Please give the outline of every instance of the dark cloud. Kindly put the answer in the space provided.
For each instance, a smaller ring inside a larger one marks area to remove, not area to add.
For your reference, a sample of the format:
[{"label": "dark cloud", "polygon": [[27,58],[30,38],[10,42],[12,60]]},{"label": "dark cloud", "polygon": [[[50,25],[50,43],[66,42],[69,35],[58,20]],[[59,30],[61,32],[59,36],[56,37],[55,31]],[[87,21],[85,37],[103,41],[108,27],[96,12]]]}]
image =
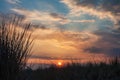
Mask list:
[{"label": "dark cloud", "polygon": [[119,42],[120,38],[120,32],[116,30],[114,31],[96,31],[95,34],[101,37],[100,38],[100,39],[94,43],[93,44],[91,47],[88,47],[84,49],[85,52],[99,54],[97,53],[102,53],[108,55],[116,56],[120,55],[120,40]]},{"label": "dark cloud", "polygon": [[38,23],[40,24],[32,24],[32,28],[45,30],[50,28],[46,27],[44,24]]},{"label": "dark cloud", "polygon": [[60,57],[53,57],[45,56],[41,55],[43,56],[33,55],[29,58],[33,59],[31,58],[35,59],[39,59],[52,60],[79,60],[83,58],[76,58],[64,57],[58,58]]},{"label": "dark cloud", "polygon": [[114,24],[118,24],[120,20],[120,0],[62,0],[62,2],[68,6],[70,8],[71,12],[72,13],[76,13],[76,15],[79,15],[82,11],[86,13],[87,14],[96,16],[100,18],[100,19],[103,18],[101,19],[105,18],[109,19],[115,22],[114,23]]},{"label": "dark cloud", "polygon": [[103,49],[102,48],[94,47],[95,46],[84,49],[85,52],[92,53],[98,53],[96,54],[103,52]]},{"label": "dark cloud", "polygon": [[68,19],[66,18],[62,15],[55,13],[50,13],[50,14],[53,18],[64,19]]},{"label": "dark cloud", "polygon": [[111,55],[116,56],[120,56],[120,47],[118,47],[114,48],[116,47],[112,48],[107,52]]},{"label": "dark cloud", "polygon": [[96,7],[96,4],[97,6],[100,0],[76,0],[77,2],[76,6],[77,5],[79,5],[92,7]]},{"label": "dark cloud", "polygon": [[101,5],[103,8],[104,9],[110,11],[114,13],[120,12],[120,0],[108,0],[110,1],[106,0],[102,0]]},{"label": "dark cloud", "polygon": [[80,6],[78,5],[83,6],[88,6],[93,8],[98,9],[109,11],[113,12],[114,13],[120,12],[120,0],[108,0],[110,1],[106,0],[76,0],[76,5]]},{"label": "dark cloud", "polygon": [[[24,22],[25,18],[25,16],[11,13],[9,14],[4,14],[0,13],[0,23],[3,21],[5,21],[5,23],[9,24],[14,22],[15,23],[11,25],[15,26],[25,28],[26,25],[30,24],[29,29],[27,30],[33,31],[35,29],[40,29],[45,30],[50,28],[46,27],[47,26],[39,22],[39,24],[35,24],[30,22]],[[12,22],[11,23],[11,21],[12,21]]]}]

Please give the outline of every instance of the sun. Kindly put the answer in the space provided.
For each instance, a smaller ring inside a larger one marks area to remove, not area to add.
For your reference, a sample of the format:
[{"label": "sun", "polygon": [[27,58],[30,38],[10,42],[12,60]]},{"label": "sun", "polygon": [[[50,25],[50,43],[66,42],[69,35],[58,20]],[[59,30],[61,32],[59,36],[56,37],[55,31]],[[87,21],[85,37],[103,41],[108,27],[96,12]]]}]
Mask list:
[{"label": "sun", "polygon": [[58,66],[62,66],[62,62],[58,62],[57,64]]}]

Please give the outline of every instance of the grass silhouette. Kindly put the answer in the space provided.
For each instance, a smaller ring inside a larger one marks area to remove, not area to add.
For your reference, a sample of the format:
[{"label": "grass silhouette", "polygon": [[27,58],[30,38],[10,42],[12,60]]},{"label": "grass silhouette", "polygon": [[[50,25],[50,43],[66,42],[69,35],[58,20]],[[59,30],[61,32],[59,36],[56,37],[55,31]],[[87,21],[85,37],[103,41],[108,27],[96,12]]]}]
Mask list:
[{"label": "grass silhouette", "polygon": [[119,58],[115,57],[117,58],[111,59],[110,58],[109,63],[104,62],[96,63],[92,63],[90,62],[83,65],[79,63],[75,63],[69,64],[63,67],[59,68],[55,66],[51,66],[51,67],[45,69],[39,68],[35,70],[30,69],[30,68],[24,71],[24,72],[26,75],[27,78],[28,76],[28,80],[120,80],[120,62]]},{"label": "grass silhouette", "polygon": [[[19,17],[21,16],[13,15],[13,14],[11,15],[1,15],[0,18],[0,80],[16,80],[18,75],[19,75],[20,72],[25,68],[26,62],[28,58],[29,53],[30,55],[32,40],[29,38],[31,37],[31,33],[28,33],[27,31],[31,25],[29,24],[26,25],[22,23],[23,18]],[[18,26],[21,26],[21,31],[20,31]]]}]

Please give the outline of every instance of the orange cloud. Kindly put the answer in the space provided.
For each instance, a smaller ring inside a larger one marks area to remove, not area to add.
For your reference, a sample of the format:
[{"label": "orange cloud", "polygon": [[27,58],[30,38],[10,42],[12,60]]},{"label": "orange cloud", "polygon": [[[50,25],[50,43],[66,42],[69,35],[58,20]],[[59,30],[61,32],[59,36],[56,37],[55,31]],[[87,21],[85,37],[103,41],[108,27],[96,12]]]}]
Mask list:
[{"label": "orange cloud", "polygon": [[95,35],[91,32],[82,32],[66,31],[64,29],[64,31],[57,29],[45,29],[45,30],[38,28],[40,29],[36,29],[33,33],[33,35],[32,35],[35,40],[34,39],[33,55],[43,56],[48,55],[46,56],[59,57],[67,56],[72,57],[79,57],[84,54],[84,53],[83,49],[88,46],[89,46],[93,45],[91,44],[97,41],[100,37]]}]

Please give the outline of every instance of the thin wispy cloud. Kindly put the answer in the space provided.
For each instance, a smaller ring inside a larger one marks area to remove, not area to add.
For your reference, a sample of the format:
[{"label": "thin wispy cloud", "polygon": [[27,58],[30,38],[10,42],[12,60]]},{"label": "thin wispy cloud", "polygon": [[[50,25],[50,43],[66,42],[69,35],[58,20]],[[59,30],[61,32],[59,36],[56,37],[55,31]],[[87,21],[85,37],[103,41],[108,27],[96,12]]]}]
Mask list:
[{"label": "thin wispy cloud", "polygon": [[13,11],[17,13],[26,17],[26,20],[24,21],[29,21],[29,22],[33,21],[34,22],[35,21],[43,23],[46,22],[44,23],[49,22],[58,23],[64,25],[64,24],[75,23],[80,23],[91,22],[95,22],[95,20],[73,20],[75,19],[72,20],[68,18],[68,17],[58,13],[52,13],[46,12],[35,10],[32,11],[23,9],[19,9],[13,8],[15,9],[10,9]]},{"label": "thin wispy cloud", "polygon": [[62,15],[61,14],[53,13],[46,12],[35,10],[32,11],[23,9],[10,9],[13,11],[17,13],[26,17],[26,21],[35,21],[48,22],[52,22],[65,23],[67,22],[67,18],[66,18]]},{"label": "thin wispy cloud", "polygon": [[13,4],[18,4],[22,1],[18,0],[6,0],[8,3]]}]

